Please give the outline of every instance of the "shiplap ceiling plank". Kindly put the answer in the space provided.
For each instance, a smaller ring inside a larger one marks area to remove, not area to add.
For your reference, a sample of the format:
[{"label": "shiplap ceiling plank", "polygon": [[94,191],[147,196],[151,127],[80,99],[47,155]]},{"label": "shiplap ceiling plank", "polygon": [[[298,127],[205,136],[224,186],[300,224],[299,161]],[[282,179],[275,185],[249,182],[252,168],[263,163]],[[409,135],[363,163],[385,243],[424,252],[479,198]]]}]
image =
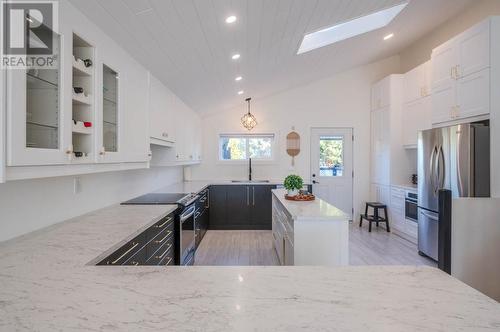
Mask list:
[{"label": "shiplap ceiling plank", "polygon": [[[458,13],[475,0],[412,0],[399,16],[387,27],[300,55],[296,53],[304,34],[330,26],[404,2],[404,0],[104,0],[69,0],[113,38],[166,85],[189,106],[200,112],[214,112],[240,105],[244,108],[244,98],[250,96],[256,99],[333,75],[339,72],[395,54]],[[395,37],[388,42],[383,42],[381,37],[390,32],[396,32]],[[225,18],[230,15],[236,15],[238,19],[234,24],[225,24]],[[241,58],[234,62],[230,56],[236,52],[241,54]],[[243,76],[242,82],[235,82],[234,78],[239,75]],[[236,95],[238,90],[245,90],[245,96]]]}]

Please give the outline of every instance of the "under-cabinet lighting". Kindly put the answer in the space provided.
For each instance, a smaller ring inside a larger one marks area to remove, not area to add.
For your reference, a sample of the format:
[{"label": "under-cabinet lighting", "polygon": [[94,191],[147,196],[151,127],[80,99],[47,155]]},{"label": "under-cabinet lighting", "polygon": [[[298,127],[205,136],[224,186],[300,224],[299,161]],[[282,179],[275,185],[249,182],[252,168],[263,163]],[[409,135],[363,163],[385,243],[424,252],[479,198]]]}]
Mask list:
[{"label": "under-cabinet lighting", "polygon": [[386,26],[407,6],[408,2],[407,2],[376,12],[363,16],[305,35],[299,48],[296,54],[300,54],[356,36],[381,28]]},{"label": "under-cabinet lighting", "polygon": [[237,18],[236,16],[232,15],[230,16],[228,16],[225,21],[226,23],[230,24],[236,22]]},{"label": "under-cabinet lighting", "polygon": [[393,37],[395,35],[392,33],[387,35],[382,39],[387,40]]}]

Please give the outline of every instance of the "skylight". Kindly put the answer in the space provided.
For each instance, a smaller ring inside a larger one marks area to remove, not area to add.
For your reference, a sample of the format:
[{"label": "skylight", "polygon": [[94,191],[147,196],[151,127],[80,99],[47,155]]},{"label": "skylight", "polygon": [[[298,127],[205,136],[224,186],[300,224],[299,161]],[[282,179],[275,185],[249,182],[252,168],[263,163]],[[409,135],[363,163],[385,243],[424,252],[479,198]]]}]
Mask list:
[{"label": "skylight", "polygon": [[305,35],[303,39],[297,54],[300,54],[334,43],[381,28],[387,26],[408,4],[407,2],[389,8],[342,23]]}]

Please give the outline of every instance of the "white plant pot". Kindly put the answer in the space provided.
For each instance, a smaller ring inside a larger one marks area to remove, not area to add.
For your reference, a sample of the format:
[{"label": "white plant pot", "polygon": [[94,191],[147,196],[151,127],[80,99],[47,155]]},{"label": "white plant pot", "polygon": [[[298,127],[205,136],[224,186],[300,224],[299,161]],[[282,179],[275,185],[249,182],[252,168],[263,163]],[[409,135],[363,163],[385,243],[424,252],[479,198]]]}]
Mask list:
[{"label": "white plant pot", "polygon": [[291,197],[296,196],[298,195],[299,191],[298,189],[294,189],[292,190],[288,190],[288,191],[287,195]]}]

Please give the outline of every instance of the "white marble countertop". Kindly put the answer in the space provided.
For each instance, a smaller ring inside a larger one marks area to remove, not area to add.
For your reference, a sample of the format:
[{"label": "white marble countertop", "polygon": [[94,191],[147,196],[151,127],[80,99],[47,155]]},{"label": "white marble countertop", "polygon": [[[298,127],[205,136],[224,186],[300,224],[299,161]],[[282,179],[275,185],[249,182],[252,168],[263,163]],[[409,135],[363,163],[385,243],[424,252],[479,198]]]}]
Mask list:
[{"label": "white marble countertop", "polygon": [[317,197],[312,201],[294,201],[286,200],[285,197],[286,189],[274,189],[272,191],[274,196],[278,199],[288,212],[294,221],[305,221],[309,220],[320,221],[341,221],[348,222],[349,216],[336,207]]},{"label": "white marble countertop", "polygon": [[171,207],[161,206],[112,206],[0,244],[0,331],[187,331],[248,331],[252,330],[281,331],[301,330],[386,331],[464,331],[485,330],[498,331],[500,327],[500,304],[435,268],[409,266],[328,268],[324,267],[118,267],[86,265],[87,263],[120,241],[165,215]]}]

